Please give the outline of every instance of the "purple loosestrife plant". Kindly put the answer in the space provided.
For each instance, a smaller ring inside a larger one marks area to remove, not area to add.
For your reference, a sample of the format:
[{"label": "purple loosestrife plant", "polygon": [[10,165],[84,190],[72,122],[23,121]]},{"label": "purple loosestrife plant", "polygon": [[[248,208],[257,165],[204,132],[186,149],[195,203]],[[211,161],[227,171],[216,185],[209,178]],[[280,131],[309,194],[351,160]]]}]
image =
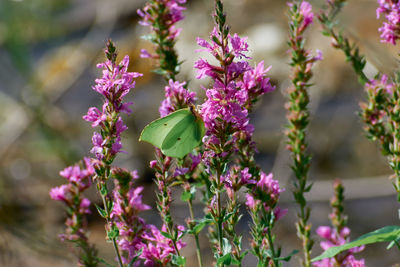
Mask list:
[{"label": "purple loosestrife plant", "polygon": [[396,46],[396,42],[400,37],[400,2],[397,0],[378,0],[379,6],[376,11],[377,18],[380,18],[381,15],[384,15],[387,21],[388,22],[383,22],[383,27],[379,28],[379,32],[381,32],[381,38],[382,38],[381,42],[390,43]]},{"label": "purple loosestrife plant", "polygon": [[86,215],[90,213],[90,200],[82,196],[83,192],[91,186],[91,179],[94,174],[94,170],[90,158],[84,158],[84,166],[83,168],[78,164],[68,167],[59,173],[61,176],[67,179],[68,183],[51,189],[50,192],[50,197],[54,200],[61,201],[66,205],[67,217],[65,225],[67,226],[65,233],[60,235],[60,238],[64,241],[68,241],[74,243],[80,250],[78,253],[78,266],[93,267],[97,266],[97,251],[93,244],[89,243],[86,231],[87,224]]},{"label": "purple loosestrife plant", "polygon": [[98,160],[93,164],[95,170],[95,174],[93,178],[96,183],[103,202],[103,208],[97,207],[99,212],[106,220],[107,237],[113,244],[119,265],[123,266],[122,260],[118,249],[117,238],[119,234],[119,230],[115,222],[112,221],[111,214],[114,202],[112,195],[107,187],[107,182],[111,177],[111,165],[118,153],[122,151],[121,134],[127,127],[122,120],[121,113],[131,114],[129,106],[133,103],[123,101],[123,99],[135,85],[135,78],[142,76],[142,74],[134,72],[128,72],[129,57],[125,56],[119,64],[116,63],[117,54],[114,44],[108,40],[106,47],[105,53],[107,61],[96,66],[102,69],[102,77],[96,80],[96,85],[92,88],[104,97],[104,102],[102,111],[94,107],[90,108],[83,119],[92,123],[92,127],[99,127],[101,132],[94,132],[92,139],[93,147],[91,151]]},{"label": "purple loosestrife plant", "polygon": [[309,121],[309,112],[307,108],[309,101],[308,89],[310,86],[309,82],[312,77],[312,68],[315,62],[322,58],[320,51],[317,56],[312,56],[310,51],[306,50],[304,46],[305,42],[303,35],[305,31],[313,21],[312,5],[305,1],[293,1],[289,6],[289,30],[290,36],[289,43],[291,55],[292,55],[290,65],[292,68],[292,85],[288,91],[289,101],[286,106],[287,110],[288,125],[285,133],[288,137],[287,146],[291,154],[293,161],[292,167],[296,179],[294,183],[293,195],[299,206],[298,221],[296,225],[298,235],[302,242],[304,257],[303,266],[307,267],[311,266],[310,257],[313,241],[310,236],[311,234],[311,226],[308,222],[310,214],[310,209],[307,205],[305,194],[310,191],[311,185],[308,181],[308,176],[309,164],[311,157],[306,153],[307,145],[305,138],[307,126]]},{"label": "purple loosestrife plant", "polygon": [[[220,65],[213,65],[204,59],[200,59],[194,64],[198,71],[198,80],[207,76],[213,80],[213,85],[206,92],[207,99],[201,106],[200,113],[206,126],[206,134],[203,140],[204,150],[203,159],[210,181],[208,185],[212,197],[209,201],[208,210],[216,229],[212,229],[211,235],[213,239],[215,256],[218,266],[233,264],[241,266],[241,262],[244,256],[241,246],[241,236],[235,232],[235,226],[240,218],[238,206],[238,192],[242,187],[259,180],[259,173],[253,158],[255,150],[254,144],[251,140],[254,128],[249,122],[248,114],[252,109],[253,105],[261,95],[274,89],[265,75],[268,69],[264,69],[263,61],[254,68],[247,62],[248,45],[245,38],[240,38],[237,34],[231,35],[229,31],[229,27],[225,25],[226,17],[223,11],[223,5],[221,1],[216,1],[214,19],[216,25],[211,33],[210,42],[198,37],[196,42],[206,51],[212,54]],[[225,207],[222,202],[222,195],[225,191],[228,197]],[[249,179],[253,176],[249,171],[249,166],[253,167],[251,171],[257,174],[255,178]]]},{"label": "purple loosestrife plant", "polygon": [[365,128],[368,138],[378,141],[381,145],[382,153],[387,156],[390,166],[394,173],[393,177],[395,181],[393,183],[395,189],[397,193],[398,202],[400,202],[400,120],[399,116],[400,104],[400,81],[390,82],[386,75],[382,75],[381,80],[372,80],[364,85],[367,93],[367,101],[360,104],[362,110],[360,114],[365,124]]},{"label": "purple loosestrife plant", "polygon": [[340,12],[347,1],[348,0],[327,0],[325,8],[320,13],[318,16],[318,20],[320,21],[322,28],[322,34],[326,36],[331,38],[331,43],[334,48],[342,50],[346,57],[346,61],[350,62],[359,79],[360,83],[364,84],[369,81],[363,70],[365,66],[366,62],[363,56],[359,54],[359,50],[356,45],[352,44],[339,30],[339,32],[333,27],[337,24],[336,17]]},{"label": "purple loosestrife plant", "polygon": [[147,50],[142,50],[142,57],[148,57],[157,59],[159,65],[157,70],[168,82],[171,78],[174,82],[179,71],[180,63],[176,52],[174,46],[181,29],[174,27],[176,23],[184,18],[182,11],[186,9],[182,5],[186,3],[186,0],[150,0],[143,9],[139,9],[138,13],[142,18],[141,24],[144,26],[150,26],[152,33],[145,38],[148,39],[155,45],[155,55],[150,54]]},{"label": "purple loosestrife plant", "polygon": [[[359,78],[360,83],[364,85],[367,96],[367,100],[360,103],[361,109],[360,115],[365,124],[365,128],[368,139],[380,142],[382,154],[388,157],[389,164],[394,172],[394,177],[395,181],[393,184],[398,196],[398,202],[400,202],[400,145],[400,132],[399,128],[400,124],[398,113],[400,97],[400,82],[396,80],[390,82],[387,75],[381,75],[381,80],[375,79],[369,80],[364,73],[364,69],[366,61],[362,55],[360,55],[357,47],[341,34],[337,34],[332,25],[335,25],[335,18],[343,6],[345,0],[332,0],[327,2],[328,6],[325,12],[322,12],[319,19],[323,27],[323,33],[328,36],[332,37],[332,43],[333,47],[342,50],[346,56],[347,60],[351,62],[353,68]],[[394,22],[399,15],[394,8],[399,5],[397,1],[384,1],[378,1],[377,15],[383,13],[390,17],[390,21]],[[396,39],[392,39],[389,43],[395,44]]]},{"label": "purple loosestrife plant", "polygon": [[145,247],[147,242],[143,243],[143,237],[146,233],[148,226],[143,219],[139,217],[139,212],[150,209],[150,207],[142,203],[142,198],[141,193],[144,187],[139,187],[135,188],[134,183],[138,176],[136,171],[130,173],[126,169],[114,168],[111,170],[115,185],[113,192],[113,200],[114,202],[110,216],[113,222],[119,230],[119,234],[117,242],[120,252],[123,264],[127,264],[131,263],[133,265],[142,254],[144,245]]},{"label": "purple loosestrife plant", "polygon": [[[246,204],[253,222],[251,229],[252,240],[251,243],[252,253],[257,257],[259,266],[272,266],[276,267],[281,266],[280,261],[282,259],[280,256],[280,249],[276,249],[274,245],[274,237],[272,234],[272,229],[274,225],[286,212],[286,210],[281,210],[277,205],[280,194],[284,190],[280,188],[278,181],[273,179],[272,173],[267,175],[261,171],[260,180],[257,182],[249,180],[253,183],[252,189],[246,194]],[[247,174],[247,167],[242,175],[242,180]],[[290,255],[289,257],[284,260],[290,260]]]},{"label": "purple loosestrife plant", "polygon": [[[350,230],[346,225],[347,223],[347,217],[344,213],[343,200],[344,202],[344,188],[340,180],[336,180],[334,183],[334,195],[331,200],[332,212],[329,217],[332,225],[332,227],[326,226],[319,226],[316,231],[319,236],[325,240],[320,243],[321,248],[325,250],[329,249],[330,247],[343,245],[349,242]],[[313,263],[314,267],[334,267],[338,266],[343,267],[365,267],[364,259],[358,260],[354,257],[354,253],[362,251],[365,247],[361,246],[350,249],[331,258],[327,258]]]},{"label": "purple loosestrife plant", "polygon": [[[160,116],[163,117],[177,110],[194,105],[197,98],[195,92],[190,92],[187,88],[186,81],[181,83],[177,81],[176,76],[179,72],[180,68],[180,64],[177,53],[174,46],[181,29],[175,27],[176,23],[184,18],[182,13],[186,0],[150,0],[143,9],[138,10],[138,14],[143,18],[140,23],[144,26],[150,26],[151,34],[144,37],[153,43],[155,48],[155,54],[153,55],[143,49],[141,57],[157,59],[158,65],[156,72],[163,76],[168,83],[165,87],[165,98],[161,103],[159,110]],[[163,155],[160,150],[156,147],[156,159],[150,163],[150,167],[156,172],[156,183],[158,188],[157,205],[166,230],[165,235],[171,238],[171,242],[175,244],[174,257],[182,260],[179,250],[176,245],[178,241],[178,228],[173,222],[170,210],[170,206],[172,202],[171,189],[175,184],[187,185],[186,178],[195,172],[193,166],[198,164],[190,164],[193,155],[190,155],[181,160],[173,161],[172,158]],[[198,236],[197,232],[189,228],[189,232],[193,234],[196,242],[196,250],[199,266],[203,266]],[[185,199],[188,203],[191,216],[188,227],[192,229],[195,225],[195,221],[192,204],[193,196]],[[184,165],[189,161],[189,166]]]}]

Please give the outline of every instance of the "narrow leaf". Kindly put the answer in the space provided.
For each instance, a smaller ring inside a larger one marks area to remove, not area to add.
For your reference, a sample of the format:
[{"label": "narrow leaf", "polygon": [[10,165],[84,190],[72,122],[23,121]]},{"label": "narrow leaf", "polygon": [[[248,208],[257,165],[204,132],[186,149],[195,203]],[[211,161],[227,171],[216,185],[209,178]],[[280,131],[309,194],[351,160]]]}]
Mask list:
[{"label": "narrow leaf", "polygon": [[400,236],[400,226],[386,226],[379,229],[361,236],[355,240],[344,245],[340,246],[332,247],[327,250],[319,256],[313,259],[312,258],[312,262],[318,261],[327,258],[333,257],[339,253],[348,249],[364,245],[376,243],[381,242],[389,242],[397,240]]}]

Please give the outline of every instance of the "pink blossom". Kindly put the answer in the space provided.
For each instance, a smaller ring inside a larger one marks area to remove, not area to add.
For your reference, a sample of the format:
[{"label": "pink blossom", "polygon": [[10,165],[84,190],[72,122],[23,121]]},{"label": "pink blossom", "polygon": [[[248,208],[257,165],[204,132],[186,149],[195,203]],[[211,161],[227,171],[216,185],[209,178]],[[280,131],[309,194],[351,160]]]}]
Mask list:
[{"label": "pink blossom", "polygon": [[[161,234],[160,230],[153,225],[148,226],[149,231],[143,235],[143,238],[149,242],[143,245],[143,252],[140,257],[145,260],[145,266],[154,266],[153,263],[158,262],[162,263],[162,265],[166,265],[170,260],[170,254],[174,253],[175,249],[171,239],[166,238]],[[182,249],[187,244],[180,240],[176,242],[176,244],[178,250]],[[178,232],[179,240],[184,230],[183,226],[177,226]],[[162,225],[161,231],[166,232],[166,225]]]},{"label": "pink blossom", "polygon": [[249,172],[249,168],[247,167],[240,171],[241,181],[240,179],[241,184],[255,184],[256,182],[256,181],[252,179],[251,180],[252,176]]},{"label": "pink blossom", "polygon": [[271,173],[267,175],[263,172],[261,172],[260,180],[257,183],[257,187],[266,192],[268,192],[268,194],[270,194],[271,199],[273,199],[277,200],[279,197],[280,193],[284,191],[284,189],[281,189],[278,181],[273,179],[273,174]]},{"label": "pink blossom", "polygon": [[[345,252],[339,254],[332,258],[323,259],[323,260],[313,263],[317,267],[333,267],[337,266],[350,267],[361,267],[365,266],[364,260],[356,260],[353,254],[362,251],[365,246],[361,246],[350,249]],[[318,235],[324,239],[324,240],[320,242],[320,246],[325,250],[335,246],[343,245],[349,242],[350,229],[348,227],[344,227],[338,234],[336,230],[328,226],[319,226],[316,231]]]},{"label": "pink blossom", "polygon": [[378,0],[379,7],[376,9],[377,18],[379,18],[381,14],[384,14],[387,21],[382,24],[384,25],[378,29],[381,34],[382,42],[390,43],[395,45],[397,41],[400,37],[400,4],[398,1],[390,0]]},{"label": "pink blossom", "polygon": [[310,24],[314,21],[313,20],[314,15],[312,12],[312,5],[308,2],[303,0],[300,6],[300,13],[303,17],[303,28],[305,28]]},{"label": "pink blossom", "polygon": [[256,206],[256,201],[252,195],[250,194],[246,194],[246,205],[250,210],[254,210]]},{"label": "pink blossom", "polygon": [[90,200],[86,198],[83,198],[80,203],[79,208],[79,212],[83,214],[85,214],[83,213],[89,214],[91,213],[89,208],[91,204]]},{"label": "pink blossom", "polygon": [[194,104],[197,99],[195,92],[190,91],[185,88],[186,82],[179,83],[178,81],[174,81],[170,78],[169,83],[165,88],[165,100],[163,100],[159,109],[160,116],[163,117],[176,110]]},{"label": "pink blossom", "polygon": [[105,139],[104,141],[102,137],[98,132],[94,132],[93,135],[92,140],[93,148],[89,151],[97,157],[97,159],[102,160],[104,156],[103,153],[103,147],[105,144]]},{"label": "pink blossom", "polygon": [[125,56],[118,66],[117,65],[108,60],[106,62],[97,64],[97,67],[103,69],[102,74],[104,75],[100,78],[95,80],[96,84],[93,89],[108,99],[112,104],[118,108],[120,106],[122,98],[136,85],[133,79],[142,76],[142,73],[132,72],[127,72],[128,67],[129,63],[129,57]]},{"label": "pink blossom", "polygon": [[241,57],[248,58],[250,58],[245,55],[246,52],[247,54],[248,50],[247,37],[243,38],[240,38],[236,33],[232,36],[229,35],[228,37],[230,40],[232,47],[232,51],[235,56],[241,58]]},{"label": "pink blossom", "polygon": [[64,184],[58,187],[55,187],[50,190],[50,196],[53,200],[62,201],[66,201],[69,197],[66,195],[68,194],[70,189],[70,185],[68,184]]},{"label": "pink blossom", "polygon": [[[83,119],[87,121],[92,122],[92,127],[95,127],[99,125],[106,120],[106,115],[98,110],[96,107],[92,107],[88,109],[87,115],[83,116]],[[104,109],[104,106],[103,107]]]}]

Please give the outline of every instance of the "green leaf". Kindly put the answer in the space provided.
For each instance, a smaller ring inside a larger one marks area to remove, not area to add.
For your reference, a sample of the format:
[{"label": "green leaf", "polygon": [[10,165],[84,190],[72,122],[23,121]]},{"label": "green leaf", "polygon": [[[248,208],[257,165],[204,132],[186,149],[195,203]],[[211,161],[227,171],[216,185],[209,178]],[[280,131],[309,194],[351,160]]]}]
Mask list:
[{"label": "green leaf", "polygon": [[133,258],[130,262],[127,267],[132,267],[133,265],[143,252],[143,248],[141,248]]},{"label": "green leaf", "polygon": [[344,245],[340,246],[332,247],[327,250],[319,256],[313,259],[312,258],[312,262],[318,261],[327,258],[333,257],[339,253],[346,250],[356,247],[364,245],[376,243],[381,242],[387,242],[396,241],[400,236],[400,226],[387,226],[361,236],[355,240]]},{"label": "green leaf", "polygon": [[162,153],[167,156],[179,158],[182,158],[189,153],[193,151],[193,149],[200,145],[205,132],[204,122],[202,120],[192,109],[186,108],[174,112],[165,117],[156,120],[147,125],[143,130],[139,139],[139,141],[145,141],[161,149]]},{"label": "green leaf", "polygon": [[185,266],[186,264],[186,258],[182,256],[179,256],[175,254],[173,254],[172,256],[172,260],[171,258],[173,264],[180,266]]},{"label": "green leaf", "polygon": [[107,267],[117,267],[114,265],[112,265],[108,263],[103,259],[98,257],[96,257],[96,260],[101,263],[102,263]]},{"label": "green leaf", "polygon": [[119,230],[117,226],[115,225],[113,225],[110,231],[107,232],[107,237],[111,240],[112,240],[119,236]]},{"label": "green leaf", "polygon": [[183,191],[181,195],[181,200],[184,201],[188,201],[192,199],[192,195],[191,192],[187,191]]},{"label": "green leaf", "polygon": [[202,230],[205,226],[209,225],[210,222],[204,221],[202,222],[197,224],[193,227],[193,231],[195,235],[198,235]]},{"label": "green leaf", "polygon": [[172,240],[172,236],[167,232],[161,231],[161,234],[165,237]]},{"label": "green leaf", "polygon": [[95,203],[95,206],[101,217],[106,218],[107,218],[107,214],[106,211]]},{"label": "green leaf", "polygon": [[284,257],[280,257],[274,259],[276,260],[281,261],[284,261],[289,262],[292,256],[298,253],[300,251],[298,250],[293,250],[290,254]]},{"label": "green leaf", "polygon": [[227,254],[217,259],[217,264],[219,265],[223,264],[228,266],[231,265],[232,258],[231,254]]}]

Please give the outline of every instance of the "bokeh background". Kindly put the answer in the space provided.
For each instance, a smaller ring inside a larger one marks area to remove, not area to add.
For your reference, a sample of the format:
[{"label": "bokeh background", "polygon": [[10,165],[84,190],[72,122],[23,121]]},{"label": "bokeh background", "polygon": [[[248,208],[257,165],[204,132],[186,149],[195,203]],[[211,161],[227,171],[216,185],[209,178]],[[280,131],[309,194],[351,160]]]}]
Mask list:
[{"label": "bokeh background", "polygon": [[[129,129],[124,135],[123,143],[127,153],[120,155],[115,164],[131,169],[138,169],[141,176],[140,182],[145,188],[144,201],[154,207],[143,215],[149,222],[160,225],[160,219],[155,211],[153,175],[147,164],[153,157],[153,147],[138,142],[138,135],[145,125],[158,116],[158,106],[163,97],[164,80],[152,72],[154,62],[139,57],[141,48],[151,48],[150,44],[139,37],[149,30],[139,25],[136,10],[144,5],[143,0],[0,0],[0,266],[76,266],[75,260],[67,245],[60,242],[57,235],[63,232],[64,215],[63,206],[49,199],[48,189],[64,182],[57,172],[90,153],[91,126],[80,118],[90,106],[100,106],[101,98],[91,88],[99,72],[94,66],[103,60],[102,49],[107,38],[113,38],[121,56],[128,54],[131,58],[131,70],[145,73],[129,97],[134,103],[134,114],[127,118]],[[353,238],[384,225],[398,224],[397,203],[389,177],[391,173],[377,146],[366,139],[357,112],[364,93],[353,72],[341,53],[330,47],[330,40],[320,34],[320,25],[316,21],[308,35],[307,47],[323,50],[324,60],[315,67],[314,86],[310,89],[312,114],[308,139],[313,157],[310,178],[315,184],[308,195],[312,208],[311,219],[314,233],[317,226],[329,224],[328,217],[333,178],[342,178],[346,187],[346,209]],[[282,131],[285,124],[285,91],[289,85],[286,0],[225,0],[225,8],[232,31],[249,37],[251,55],[256,62],[262,60],[273,67],[269,73],[278,90],[263,96],[250,120],[256,127],[255,138],[260,152],[256,157],[265,172],[271,171],[287,190],[282,194],[281,205],[290,210],[276,228],[277,242],[281,244],[285,253],[300,247],[294,228],[296,209],[290,191],[292,176]],[[396,48],[379,42],[378,28],[383,21],[376,20],[375,11],[377,5],[375,0],[351,0],[340,16],[339,28],[360,46],[368,60],[367,71],[370,78],[379,70],[390,74],[398,65]],[[189,0],[185,14],[186,18],[180,25],[183,29],[177,44],[180,59],[184,61],[179,79],[190,81],[190,89],[198,91],[201,100],[204,95],[200,85],[208,86],[208,80],[195,80],[194,61],[203,54],[193,52],[198,48],[195,41],[196,36],[207,37],[212,27],[211,15],[214,0]],[[391,266],[400,263],[399,253],[393,249],[387,252],[385,243],[369,246],[356,257],[365,257],[368,266]],[[94,209],[89,219],[90,239],[98,244],[100,255],[109,261],[113,260],[112,246],[105,242],[104,223]],[[193,240],[187,238],[188,245],[183,252],[188,261],[188,266],[197,266]],[[188,212],[185,205],[177,200],[172,211],[177,221],[183,223]],[[207,255],[206,266],[212,266],[212,258],[205,233],[200,240]],[[245,234],[244,240],[247,247],[248,216],[245,216],[237,229]],[[256,266],[255,258],[248,256],[243,266]],[[316,12],[322,7],[324,0],[311,1]],[[319,255],[318,237],[314,234],[316,241],[312,255]],[[95,202],[100,202],[95,192],[91,190],[88,197]],[[295,257],[287,266],[300,266],[299,259]],[[202,205],[196,204],[196,216],[202,216]]]}]

